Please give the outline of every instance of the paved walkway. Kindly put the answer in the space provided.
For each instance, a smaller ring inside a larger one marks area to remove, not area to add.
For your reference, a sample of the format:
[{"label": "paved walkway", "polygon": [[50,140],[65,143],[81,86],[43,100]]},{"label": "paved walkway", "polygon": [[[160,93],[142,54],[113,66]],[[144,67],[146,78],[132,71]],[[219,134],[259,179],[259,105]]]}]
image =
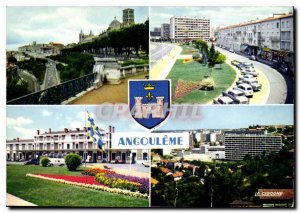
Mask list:
[{"label": "paved walkway", "polygon": [[38,206],[34,204],[29,202],[17,197],[10,194],[6,193],[6,206],[10,207],[25,206]]},{"label": "paved walkway", "polygon": [[105,84],[101,87],[97,89],[91,91],[85,94],[81,97],[71,102],[71,104],[91,104],[112,103],[128,103],[128,80],[131,79],[145,79],[146,74],[141,74],[143,75],[138,75],[130,77],[126,79],[123,79],[121,83],[117,85],[113,85]]},{"label": "paved walkway", "polygon": [[113,167],[111,170],[116,172],[120,174],[129,175],[139,177],[144,177],[149,178],[150,174],[150,167],[146,167],[140,164],[132,164],[130,169],[130,164],[107,164],[96,163],[92,164],[86,166],[88,167],[97,168],[104,168],[104,165]]}]

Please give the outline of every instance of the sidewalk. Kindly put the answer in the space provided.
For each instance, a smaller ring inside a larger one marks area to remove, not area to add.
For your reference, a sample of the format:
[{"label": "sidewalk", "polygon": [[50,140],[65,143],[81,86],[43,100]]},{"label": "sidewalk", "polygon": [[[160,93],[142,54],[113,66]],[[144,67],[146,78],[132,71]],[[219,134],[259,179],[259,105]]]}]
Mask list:
[{"label": "sidewalk", "polygon": [[8,207],[12,207],[27,206],[38,206],[34,204],[17,197],[10,194],[6,193],[6,206]]},{"label": "sidewalk", "polygon": [[[258,62],[265,64],[275,69],[276,69],[276,68],[273,63],[273,62],[259,58],[260,57],[256,57]],[[245,57],[249,58],[249,55],[246,54],[241,52],[237,52],[235,53]]]},{"label": "sidewalk", "polygon": [[[149,178],[150,173],[150,169],[149,167],[145,167],[144,170],[145,171],[138,171],[137,172],[137,168],[133,168],[133,167],[138,166],[137,164],[133,164],[131,165],[132,167],[131,171],[130,169],[130,165],[128,164],[111,164],[93,163],[95,164],[87,165],[87,167],[96,168],[100,168],[104,169],[104,166],[107,165],[114,167],[111,170],[116,172],[120,174],[134,176],[138,177]],[[144,167],[143,165],[140,165],[140,166]],[[146,172],[145,172],[146,169],[148,171]]]},{"label": "sidewalk", "polygon": [[172,45],[174,46],[174,49],[168,54],[164,56],[162,60],[157,63],[150,71],[150,75],[151,79],[155,80],[166,79],[173,66],[176,62],[176,61],[179,56],[182,49],[182,48],[176,45]]}]

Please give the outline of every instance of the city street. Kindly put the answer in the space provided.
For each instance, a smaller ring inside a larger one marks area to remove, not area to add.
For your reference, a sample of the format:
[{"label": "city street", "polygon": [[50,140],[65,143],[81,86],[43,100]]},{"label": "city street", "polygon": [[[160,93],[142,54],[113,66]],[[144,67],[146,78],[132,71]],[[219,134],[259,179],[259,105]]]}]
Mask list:
[{"label": "city street", "polygon": [[282,104],[286,103],[287,95],[287,84],[285,78],[278,71],[267,65],[257,61],[253,61],[244,56],[234,53],[230,52],[227,50],[218,47],[214,47],[220,52],[226,55],[226,56],[230,61],[234,60],[253,63],[255,69],[261,72],[266,76],[270,86],[269,95],[267,99],[266,104]]},{"label": "city street", "polygon": [[152,67],[157,64],[158,61],[162,60],[164,56],[169,54],[174,48],[174,45],[162,43],[151,43],[150,46],[150,62],[151,60],[150,66]]},{"label": "city street", "polygon": [[46,65],[46,70],[44,80],[42,87],[42,89],[46,89],[48,88],[56,85],[59,84],[59,79],[56,67],[56,63],[52,60],[48,59],[48,63]]},{"label": "city street", "polygon": [[161,79],[165,79],[171,70],[177,59],[179,55],[182,50],[182,48],[176,45],[167,43],[150,43],[150,75],[151,79],[157,79],[157,80]]}]

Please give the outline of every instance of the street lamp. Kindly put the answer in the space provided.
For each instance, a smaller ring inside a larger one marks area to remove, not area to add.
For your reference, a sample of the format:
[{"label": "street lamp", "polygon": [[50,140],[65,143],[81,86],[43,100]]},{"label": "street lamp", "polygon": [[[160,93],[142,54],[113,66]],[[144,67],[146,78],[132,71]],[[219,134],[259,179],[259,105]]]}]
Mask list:
[{"label": "street lamp", "polygon": [[130,151],[130,169],[131,171],[132,158],[132,153]]}]

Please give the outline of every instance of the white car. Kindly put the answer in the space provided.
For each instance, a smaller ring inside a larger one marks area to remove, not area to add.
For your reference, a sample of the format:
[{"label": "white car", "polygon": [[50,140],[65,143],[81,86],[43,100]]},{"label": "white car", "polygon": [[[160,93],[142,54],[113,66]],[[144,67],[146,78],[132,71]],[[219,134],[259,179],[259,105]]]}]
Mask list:
[{"label": "white car", "polygon": [[249,103],[249,99],[247,98],[243,92],[237,89],[233,89],[227,92],[224,92],[222,93],[223,95],[228,97],[232,99],[232,101],[233,99],[235,104],[247,104]]},{"label": "white car", "polygon": [[243,62],[243,65],[246,66],[250,66],[254,68],[254,65],[250,62]]},{"label": "white car", "polygon": [[247,97],[253,97],[253,89],[251,85],[244,83],[240,84],[239,84],[236,89],[242,91],[245,95]]},{"label": "white car", "polygon": [[257,80],[257,76],[256,78],[255,76],[250,74],[245,74],[247,75],[244,75],[238,79],[240,80],[253,79]]},{"label": "white car", "polygon": [[222,96],[218,97],[219,98],[213,100],[213,103],[216,104],[234,104],[234,100],[227,96]]},{"label": "white car", "polygon": [[65,159],[63,158],[49,158],[50,162],[49,163],[50,166],[64,166],[65,164]]},{"label": "white car", "polygon": [[255,79],[246,79],[245,78],[244,83],[251,85],[253,89],[253,91],[260,91],[262,87],[262,84],[258,83],[259,82]]}]

